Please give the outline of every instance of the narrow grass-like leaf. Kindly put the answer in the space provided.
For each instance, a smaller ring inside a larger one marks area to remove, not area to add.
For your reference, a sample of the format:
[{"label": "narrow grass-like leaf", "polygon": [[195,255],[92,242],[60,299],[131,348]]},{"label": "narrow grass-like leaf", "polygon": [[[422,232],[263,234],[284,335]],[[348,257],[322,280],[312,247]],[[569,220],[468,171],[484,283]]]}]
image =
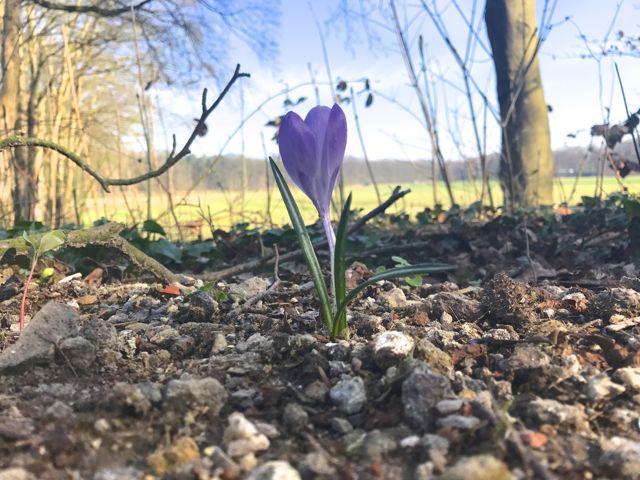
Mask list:
[{"label": "narrow grass-like leaf", "polygon": [[297,205],[283,176],[273,159],[269,158],[270,164],[277,184],[298,238],[299,243],[309,269],[312,280],[319,298],[321,311],[323,318],[330,334],[334,329],[332,309],[327,289],[317,257],[314,250],[303,220]]},{"label": "narrow grass-like leaf", "polygon": [[[363,290],[368,286],[382,280],[387,280],[415,275],[423,275],[431,273],[450,271],[456,268],[454,265],[442,263],[423,263],[405,267],[393,268],[377,274],[371,277],[351,290],[338,305],[334,318],[340,318],[341,315],[346,314],[346,309],[349,303]],[[331,333],[335,336],[340,333],[337,322],[334,322],[334,331]]]},{"label": "narrow grass-like leaf", "polygon": [[[336,305],[339,305],[344,299],[346,295],[346,263],[345,256],[348,233],[348,226],[350,218],[350,213],[352,198],[351,192],[345,202],[341,215],[336,235],[336,239],[334,263],[334,281],[335,287]],[[336,316],[333,321],[335,330],[339,333],[343,331],[346,327],[346,309],[340,316]]]}]

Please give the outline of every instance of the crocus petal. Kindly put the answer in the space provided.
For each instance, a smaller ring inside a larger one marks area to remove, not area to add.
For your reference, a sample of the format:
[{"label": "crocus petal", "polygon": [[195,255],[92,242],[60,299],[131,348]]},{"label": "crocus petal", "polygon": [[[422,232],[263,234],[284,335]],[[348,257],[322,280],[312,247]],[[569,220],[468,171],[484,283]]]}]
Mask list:
[{"label": "crocus petal", "polygon": [[327,182],[325,193],[326,197],[325,200],[328,206],[338,173],[344,160],[344,155],[346,147],[347,135],[347,128],[346,119],[343,111],[337,103],[331,108],[324,137],[322,141],[321,171],[325,173]]},{"label": "crocus petal", "polygon": [[331,109],[326,106],[316,106],[309,111],[304,121],[314,133],[316,137],[316,158],[319,163],[322,157],[323,142],[326,132],[330,117]]},{"label": "crocus petal", "polygon": [[280,126],[278,141],[280,154],[287,173],[297,186],[302,190],[313,200],[316,193],[316,188],[312,180],[317,174],[319,167],[316,157],[316,141],[315,134],[295,112],[288,112],[284,117]]}]

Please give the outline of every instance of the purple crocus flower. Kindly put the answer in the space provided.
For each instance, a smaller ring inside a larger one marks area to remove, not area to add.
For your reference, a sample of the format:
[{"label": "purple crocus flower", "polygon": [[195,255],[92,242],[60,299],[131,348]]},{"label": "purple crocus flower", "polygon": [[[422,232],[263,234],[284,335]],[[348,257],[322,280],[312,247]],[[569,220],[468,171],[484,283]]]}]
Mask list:
[{"label": "purple crocus flower", "polygon": [[294,112],[288,112],[283,118],[279,132],[279,149],[284,166],[290,177],[295,183],[312,201],[318,212],[326,234],[332,258],[335,246],[335,238],[330,219],[330,204],[333,189],[344,158],[347,136],[346,118],[342,109],[337,103],[331,108],[324,106],[318,106],[311,109],[304,120]]}]

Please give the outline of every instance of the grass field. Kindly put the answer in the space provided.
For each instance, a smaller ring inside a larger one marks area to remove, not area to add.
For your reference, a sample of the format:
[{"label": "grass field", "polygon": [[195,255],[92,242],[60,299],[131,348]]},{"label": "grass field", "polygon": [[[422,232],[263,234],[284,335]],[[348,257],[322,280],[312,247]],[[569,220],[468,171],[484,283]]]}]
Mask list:
[{"label": "grass field", "polygon": [[[174,209],[185,235],[190,237],[202,230],[203,235],[209,235],[208,222],[203,219],[211,219],[216,228],[226,229],[240,222],[247,222],[256,226],[265,226],[267,191],[247,191],[243,197],[240,192],[226,192],[209,190],[193,192],[181,202],[183,196],[177,191],[174,201],[178,206]],[[146,213],[146,198],[144,192],[130,191],[120,192],[115,190],[111,193],[87,199],[83,223],[88,224],[102,217],[130,224],[144,220]],[[592,177],[580,178],[576,184],[574,178],[556,178],[554,185],[554,198],[556,203],[567,202],[571,205],[579,203],[582,196],[594,196],[596,179]],[[411,189],[411,193],[395,204],[389,212],[404,212],[414,215],[426,208],[434,206],[434,197],[431,183],[415,183],[402,186]],[[168,200],[162,192],[155,192],[152,204],[152,214],[173,236],[176,232],[175,221],[168,211]],[[378,204],[373,186],[357,185],[345,189],[353,192],[353,206],[368,211]],[[452,184],[455,200],[461,205],[469,205],[478,199],[479,195],[476,187],[471,182],[457,181]],[[278,191],[274,188],[271,193],[271,218],[274,225],[290,223]],[[315,210],[309,200],[295,187],[294,194],[304,217],[309,223],[316,220]],[[623,181],[631,193],[640,193],[640,177],[632,176]],[[604,194],[621,190],[615,178],[604,177]],[[438,200],[448,207],[444,183],[436,186]],[[496,206],[502,203],[502,193],[498,184],[493,182],[492,189]],[[379,190],[384,200],[396,185],[382,184]]]}]

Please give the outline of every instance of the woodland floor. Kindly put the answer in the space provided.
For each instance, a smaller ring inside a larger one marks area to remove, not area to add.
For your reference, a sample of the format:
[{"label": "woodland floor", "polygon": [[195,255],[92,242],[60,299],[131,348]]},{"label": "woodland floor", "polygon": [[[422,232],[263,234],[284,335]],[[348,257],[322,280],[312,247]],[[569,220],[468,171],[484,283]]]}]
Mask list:
[{"label": "woodland floor", "polygon": [[[633,260],[638,252],[636,209],[617,198],[604,205],[582,209],[568,215],[499,217],[482,223],[465,218],[465,211],[416,226],[394,217],[379,222],[354,239],[358,262],[350,270],[353,283],[397,254],[411,262],[444,261],[457,265],[455,272],[427,277],[418,288],[401,281],[371,286],[350,306],[350,340],[328,342],[302,263],[280,263],[280,283],[273,287],[272,271],[256,272],[225,280],[200,291],[191,286],[174,289],[130,273],[120,280],[106,270],[70,281],[34,287],[28,294],[27,311],[32,318],[21,335],[17,331],[22,276],[10,277],[16,268],[5,268],[0,312],[0,479],[298,479],[542,479],[640,478],[640,272]],[[249,259],[265,246],[254,240],[241,242],[220,262],[202,267],[193,277],[206,278],[209,271]]]}]

